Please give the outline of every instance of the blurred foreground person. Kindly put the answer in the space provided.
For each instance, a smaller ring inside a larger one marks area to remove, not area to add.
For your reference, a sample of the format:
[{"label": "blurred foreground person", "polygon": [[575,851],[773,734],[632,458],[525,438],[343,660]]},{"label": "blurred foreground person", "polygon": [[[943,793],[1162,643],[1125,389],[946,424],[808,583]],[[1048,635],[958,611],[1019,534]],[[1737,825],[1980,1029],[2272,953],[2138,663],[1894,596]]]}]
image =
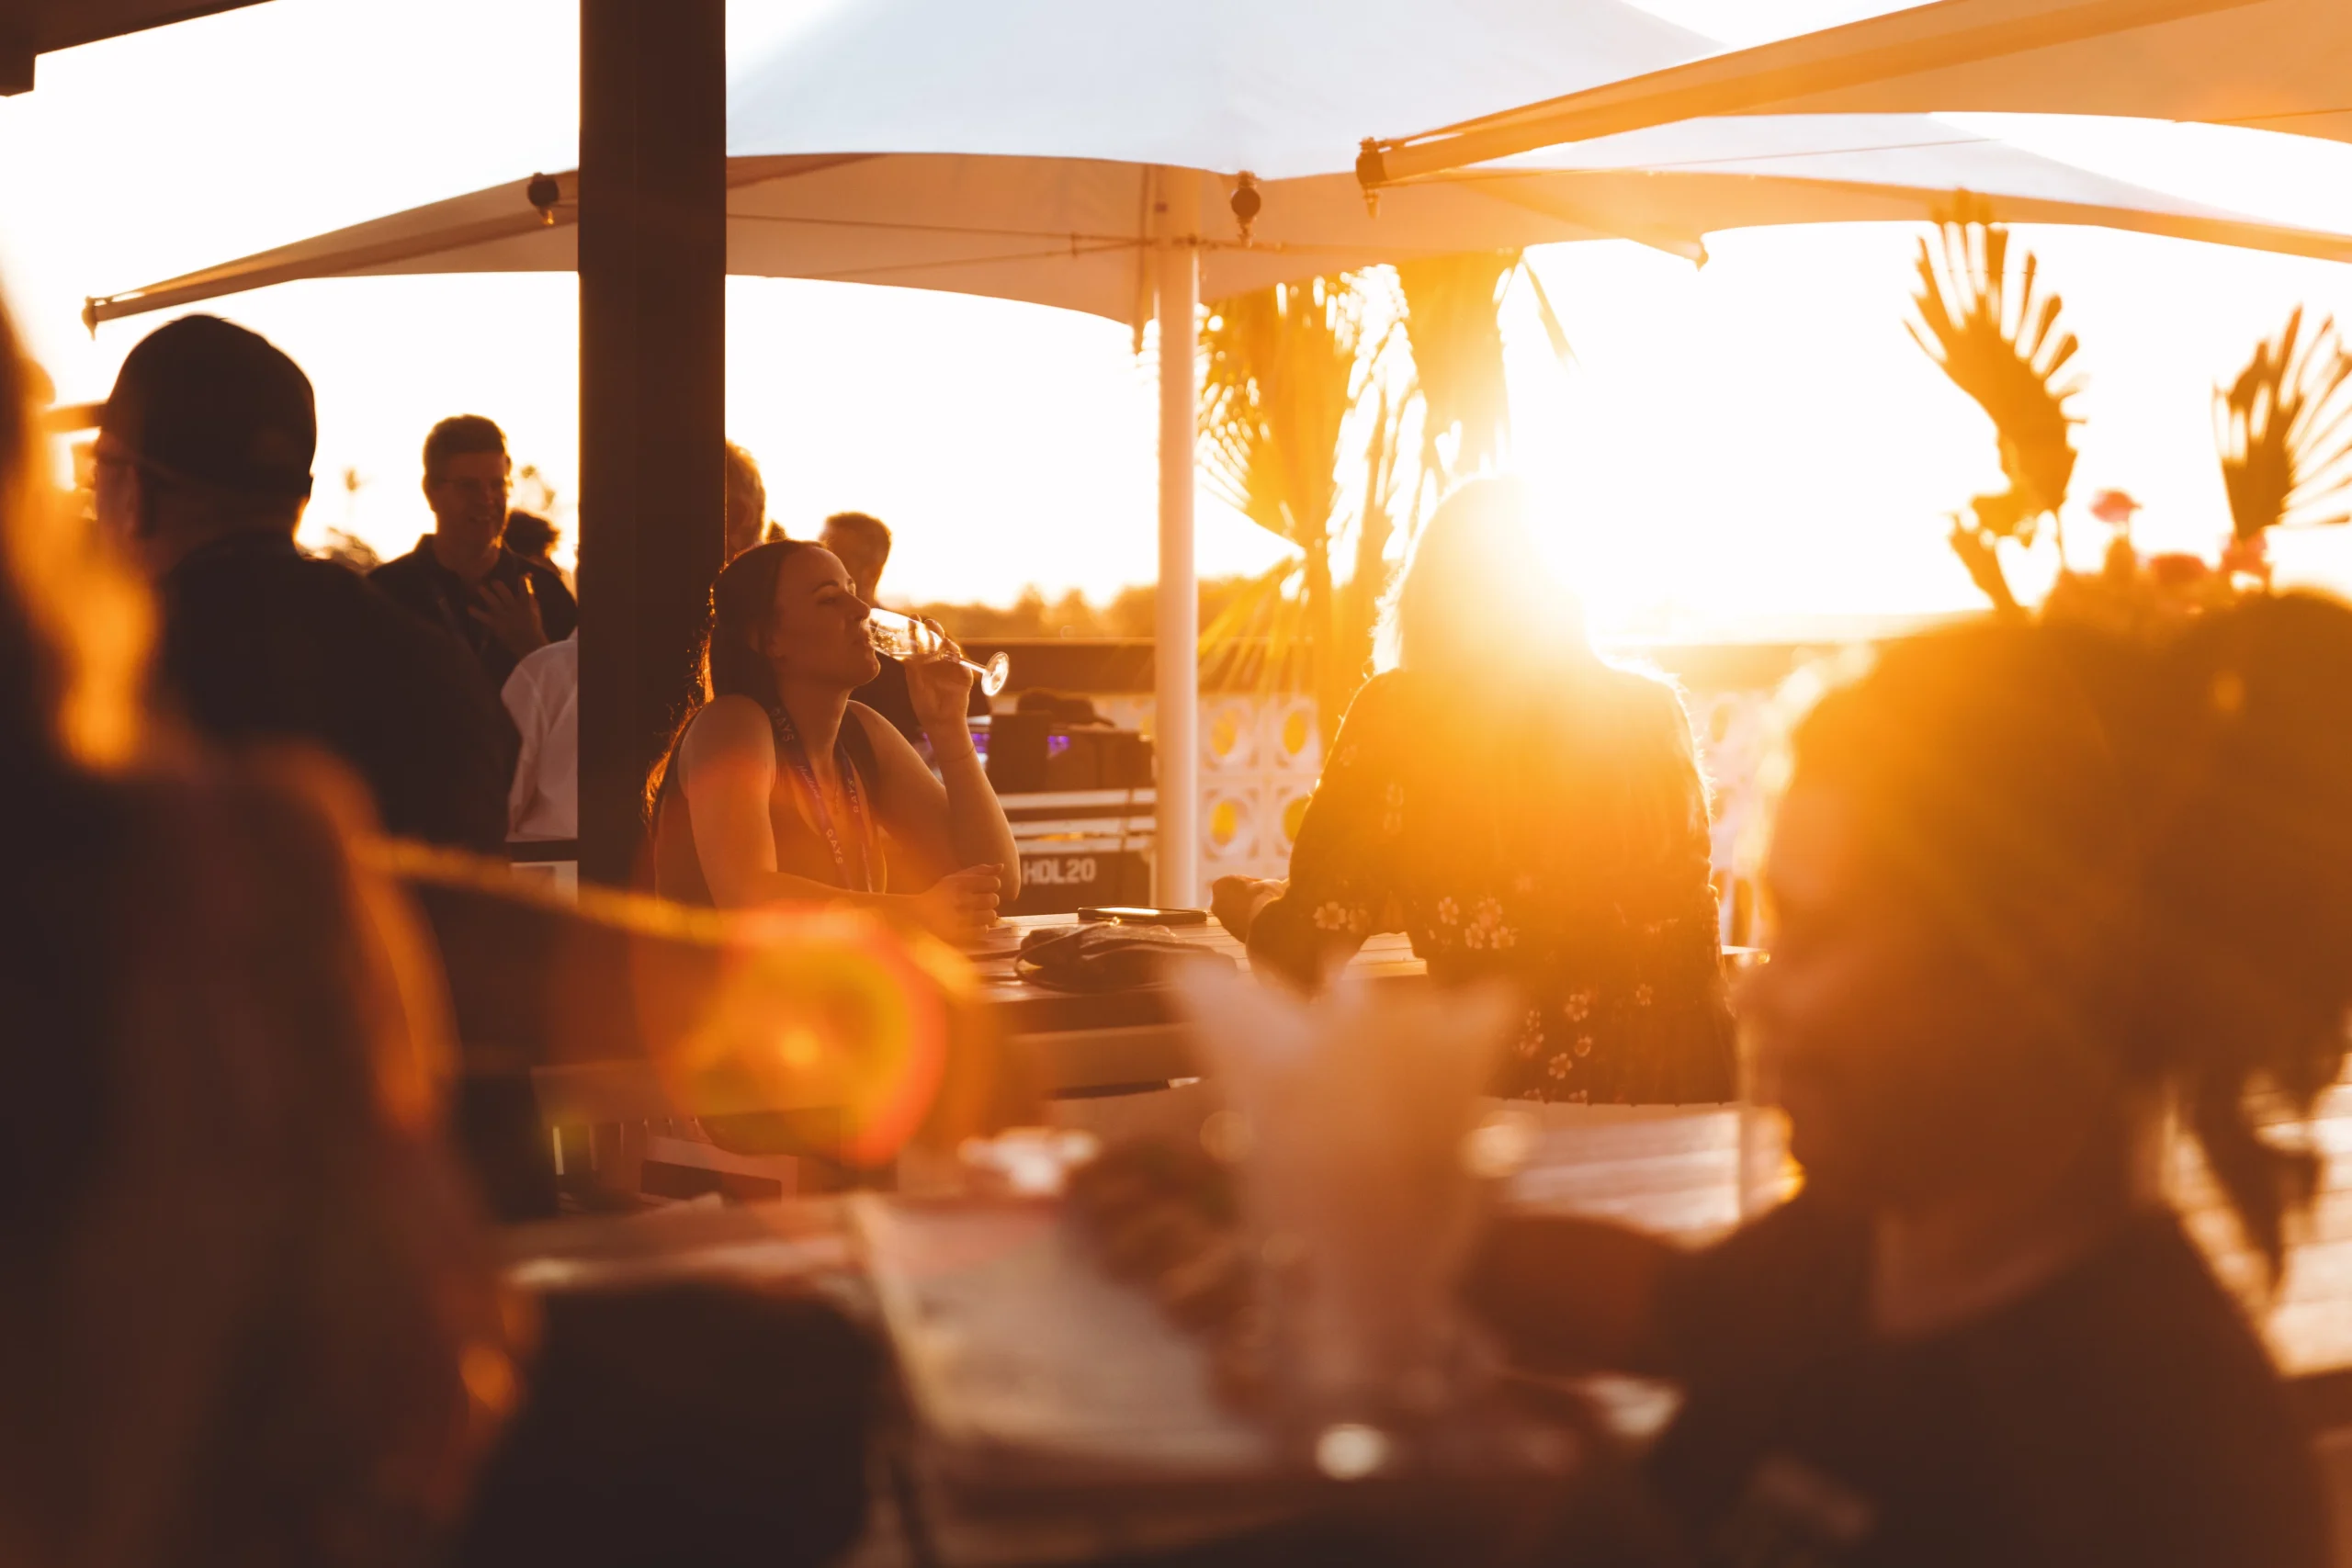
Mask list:
[{"label": "blurred foreground person", "polygon": [[[0,1124],[0,1562],[41,1565],[393,1564],[430,1561],[516,1383],[492,1258],[463,1186],[435,1138],[436,1081],[447,1046],[402,908],[346,858],[339,814],[361,811],[324,766],[244,773],[150,759],[138,705],[150,604],[48,492],[12,326],[0,312],[0,807],[17,826],[0,851],[0,1047],[10,1081]],[[136,473],[144,547],[167,547],[188,508],[220,507],[268,462],[289,529],[306,451],[177,445],[187,425],[123,423],[110,403],[107,435],[149,441],[105,452],[116,488]],[[235,329],[182,321],[124,373],[135,395],[159,361]]]},{"label": "blurred foreground person", "polygon": [[2352,611],[2317,598],[2283,597],[2211,615],[2160,658],[2052,629],[1982,626],[1891,645],[1867,677],[1825,699],[1801,728],[1767,872],[1774,944],[1744,1011],[1806,1175],[1800,1196],[1708,1251],[1691,1256],[1594,1222],[1510,1220],[1489,1239],[1474,1293],[1530,1362],[1632,1367],[1680,1380],[1688,1400],[1649,1461],[1657,1494],[1704,1562],[2317,1568],[2329,1559],[2324,1506],[2309,1445],[2259,1339],[2164,1201],[2160,1159],[2165,1107],[2195,1138],[2250,1240],[2278,1269],[2285,1216],[2312,1192],[2315,1163],[2264,1140],[2251,1095],[2303,1111],[2341,1069],[2352,949]]},{"label": "blurred foreground person", "polygon": [[367,781],[389,831],[452,846],[495,851],[503,841],[507,741],[503,720],[458,642],[414,619],[342,565],[302,556],[293,539],[311,491],[316,430],[311,383],[295,362],[260,336],[213,316],[191,316],[158,328],[128,355],[107,402],[96,445],[96,506],[100,524],[127,546],[156,581],[163,615],[159,671],[168,695],[205,736],[228,744],[308,740],[344,759]]},{"label": "blurred foreground person", "polygon": [[1384,636],[1390,670],[1371,679],[1351,704],[1297,836],[1287,883],[1220,878],[1214,892],[1219,919],[1249,945],[1253,964],[1310,985],[1374,932],[1403,930],[1441,984],[1498,974],[1516,981],[1531,1003],[1498,1093],[1571,1103],[1726,1101],[1736,1092],[1732,1030],[1722,983],[1705,793],[1679,694],[1666,682],[1604,665],[1589,646],[1576,602],[1546,585],[1526,525],[1524,491],[1514,481],[1487,479],[1457,490],[1429,521],[1389,604]]},{"label": "blurred foreground person", "polygon": [[[899,912],[952,938],[965,936],[993,920],[1000,896],[1017,894],[1017,861],[1010,829],[963,721],[972,677],[950,649],[908,666],[911,691],[944,777],[935,776],[897,730],[851,695],[874,676],[879,658],[866,633],[868,606],[842,562],[824,547],[798,540],[757,545],[729,564],[716,581],[705,662],[709,697],[688,716],[652,782],[655,888],[663,897],[737,908],[781,900],[852,902]],[[909,870],[923,893],[891,894],[888,866]]]}]

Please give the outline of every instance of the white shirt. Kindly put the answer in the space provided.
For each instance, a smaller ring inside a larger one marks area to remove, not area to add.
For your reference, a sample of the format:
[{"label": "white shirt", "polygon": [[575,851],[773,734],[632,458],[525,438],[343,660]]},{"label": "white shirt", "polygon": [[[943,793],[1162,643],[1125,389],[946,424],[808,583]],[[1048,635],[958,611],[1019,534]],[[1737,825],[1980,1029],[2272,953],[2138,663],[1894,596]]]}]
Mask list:
[{"label": "white shirt", "polygon": [[503,688],[503,700],[521,736],[521,748],[509,797],[509,838],[516,840],[566,840],[578,837],[578,717],[579,655],[576,631],[561,640],[532,652],[520,660]]}]

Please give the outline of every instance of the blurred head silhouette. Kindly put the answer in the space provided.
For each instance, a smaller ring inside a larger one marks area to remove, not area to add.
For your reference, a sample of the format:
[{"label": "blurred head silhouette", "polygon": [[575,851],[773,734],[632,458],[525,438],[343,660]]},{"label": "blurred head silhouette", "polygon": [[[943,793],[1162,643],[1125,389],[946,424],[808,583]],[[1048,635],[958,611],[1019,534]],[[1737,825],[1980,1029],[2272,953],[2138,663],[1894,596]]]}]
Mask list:
[{"label": "blurred head silhouette", "polygon": [[215,316],[181,317],[151,333],[128,355],[106,406],[95,448],[96,512],[102,526],[132,547],[150,571],[161,575],[201,546],[230,533],[262,530],[291,535],[311,493],[317,423],[311,383],[292,360],[261,336]]},{"label": "blurred head silhouette", "polygon": [[1466,683],[1472,693],[1590,660],[1581,604],[1546,569],[1531,530],[1531,499],[1524,482],[1507,477],[1469,480],[1448,494],[1422,528],[1385,606],[1378,639],[1382,666],[1424,671]]},{"label": "blurred head silhouette", "polygon": [[746,448],[730,441],[726,446],[727,507],[724,561],[730,561],[759,542],[766,525],[766,491],[759,466]]},{"label": "blurred head silhouette", "polygon": [[545,565],[552,565],[551,553],[560,533],[552,522],[535,513],[516,510],[509,513],[503,538],[505,547],[519,555]]},{"label": "blurred head silhouette", "polygon": [[874,604],[879,583],[892,550],[892,531],[877,518],[863,513],[846,512],[829,515],[822,526],[819,540],[841,560],[855,582],[859,597]]},{"label": "blurred head silhouette", "polygon": [[2282,1214],[2309,1181],[2308,1165],[2267,1145],[2250,1122],[2245,1096],[2270,1088],[2304,1105],[2338,1070],[2352,980],[2352,611],[2316,597],[2284,595],[2211,614],[2159,651],[2065,629],[1988,625],[1892,643],[1865,677],[1824,699],[1796,733],[1794,773],[1776,823],[1766,880],[1774,929],[1771,961],[1752,986],[1746,1013],[1810,1182],[1873,1205],[1928,1207],[1995,1181],[2053,1190],[2072,1180],[2125,1181],[2138,1125],[2159,1090],[2171,1089],[2253,1239],[2277,1259]]}]

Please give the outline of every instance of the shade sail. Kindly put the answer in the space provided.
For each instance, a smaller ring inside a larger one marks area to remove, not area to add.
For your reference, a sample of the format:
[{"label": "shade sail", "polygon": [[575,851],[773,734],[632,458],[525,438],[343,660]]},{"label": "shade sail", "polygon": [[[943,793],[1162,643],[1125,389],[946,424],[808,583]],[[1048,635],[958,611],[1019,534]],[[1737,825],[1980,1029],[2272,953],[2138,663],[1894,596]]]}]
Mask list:
[{"label": "shade sail", "polygon": [[34,67],[37,55],[244,7],[259,0],[8,0],[0,6],[0,95],[26,92],[34,86]]},{"label": "shade sail", "polygon": [[[1241,243],[1225,182],[1206,182],[1190,226],[1202,247],[1203,297],[1217,299],[1272,282],[1418,255],[1623,236],[1700,260],[1709,231],[1776,223],[1924,220],[1965,188],[2007,221],[2092,224],[2337,260],[2352,259],[2352,237],[2262,223],[2107,178],[1911,117],[1812,117],[1748,122],[1732,151],[1722,121],[1588,143],[1532,165],[1510,164],[1387,190],[1372,214],[1351,174],[1267,182],[1252,243]],[[1055,305],[1132,323],[1150,317],[1154,175],[1150,167],[1083,161],[942,154],[735,157],[729,161],[729,273],[916,287]],[[570,271],[576,263],[577,178],[565,173],[547,221],[520,179],[89,302],[93,323],[299,279],[460,272]]]},{"label": "shade sail", "polygon": [[[2352,256],[2346,238],[2258,223],[2098,175],[1919,117],[1758,117],[1662,128],[1385,191],[1373,213],[1354,183],[1342,129],[1404,107],[1433,117],[1458,113],[1515,88],[1608,81],[1708,52],[1708,40],[1611,0],[1466,0],[1430,29],[1419,0],[1361,0],[1341,27],[1320,6],[1208,0],[1182,29],[1157,27],[1140,8],[1035,0],[982,7],[939,0],[888,0],[849,8],[740,75],[730,91],[729,271],[916,287],[1051,304],[1135,323],[1152,312],[1149,248],[1170,230],[1200,247],[1204,298],[1385,259],[1617,236],[1699,258],[1707,231],[1757,224],[1923,219],[1965,187],[2010,221],[2090,223],[2339,259]],[[544,219],[520,179],[91,302],[92,321],[187,304],[288,279],[435,272],[569,270],[575,263],[576,177],[560,174]],[[1154,216],[1161,167],[1203,170],[1194,209],[1170,224]],[[1244,170],[1257,176],[1263,207],[1246,245],[1228,202]]]},{"label": "shade sail", "polygon": [[1365,164],[1369,182],[1415,177],[1570,142],[1708,116],[1838,113],[2009,112],[2080,114],[2216,123],[2352,141],[2352,5],[2344,0],[1944,0],[1828,29],[1715,56],[1595,87],[1560,87],[1517,108],[1493,113],[1370,145]]}]

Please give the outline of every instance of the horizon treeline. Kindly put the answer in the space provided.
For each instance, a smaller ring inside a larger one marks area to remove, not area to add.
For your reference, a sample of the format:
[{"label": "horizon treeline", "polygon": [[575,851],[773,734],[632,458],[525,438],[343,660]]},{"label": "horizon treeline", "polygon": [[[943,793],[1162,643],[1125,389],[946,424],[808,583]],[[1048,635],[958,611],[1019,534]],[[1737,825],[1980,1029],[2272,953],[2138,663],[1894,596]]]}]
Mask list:
[{"label": "horizon treeline", "polygon": [[[979,603],[930,602],[912,606],[914,613],[935,619],[959,640],[975,641],[1061,637],[1082,638],[1152,638],[1155,631],[1155,589],[1148,585],[1129,585],[1100,605],[1074,588],[1049,601],[1036,585],[1029,585],[1010,606]],[[1234,575],[1204,580],[1198,584],[1201,625],[1208,625],[1252,579]]]}]

